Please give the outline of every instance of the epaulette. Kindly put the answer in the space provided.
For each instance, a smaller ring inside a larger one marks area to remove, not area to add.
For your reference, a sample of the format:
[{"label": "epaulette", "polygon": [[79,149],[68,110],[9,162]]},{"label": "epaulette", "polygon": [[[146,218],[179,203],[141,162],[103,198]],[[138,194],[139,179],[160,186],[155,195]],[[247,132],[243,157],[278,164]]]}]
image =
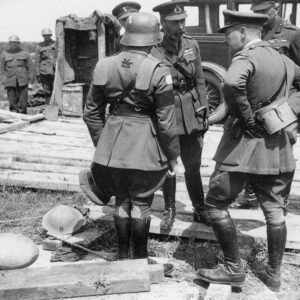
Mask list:
[{"label": "epaulette", "polygon": [[297,26],[294,25],[284,20],[282,23],[282,27],[285,28],[293,30],[297,31],[295,30],[297,30]]},{"label": "epaulette", "polygon": [[[240,52],[241,53],[237,53],[232,59],[232,63],[238,60],[250,59],[249,58],[249,57],[246,53]],[[246,51],[245,49],[244,51]]]},{"label": "epaulette", "polygon": [[162,62],[158,59],[152,55],[150,54],[148,54],[147,58],[154,61],[156,64],[162,64]]},{"label": "epaulette", "polygon": [[183,33],[183,37],[191,40],[196,40],[194,38],[188,35],[184,34]]}]

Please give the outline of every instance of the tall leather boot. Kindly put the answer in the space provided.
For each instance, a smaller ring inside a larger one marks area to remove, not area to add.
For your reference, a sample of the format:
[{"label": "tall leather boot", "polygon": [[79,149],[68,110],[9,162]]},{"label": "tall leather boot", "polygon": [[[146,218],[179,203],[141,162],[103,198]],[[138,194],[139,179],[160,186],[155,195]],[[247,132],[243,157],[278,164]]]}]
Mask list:
[{"label": "tall leather boot", "polygon": [[133,246],[133,258],[147,258],[148,256],[147,245],[149,233],[150,223],[151,219],[150,217],[148,218],[144,218],[140,219],[132,218],[131,221],[131,231],[132,235],[131,235]]},{"label": "tall leather boot", "polygon": [[280,271],[282,260],[284,253],[286,243],[287,231],[286,224],[284,223],[280,225],[267,225],[268,250],[269,259],[267,264],[258,263],[253,266],[253,271],[258,278],[271,290],[277,292],[280,290],[281,282],[281,271]]},{"label": "tall leather boot", "polygon": [[131,232],[130,219],[128,218],[123,218],[119,216],[115,215],[114,216],[114,220],[117,238],[118,244],[118,259],[125,259],[129,258],[130,237]]},{"label": "tall leather boot", "polygon": [[191,172],[185,172],[185,180],[189,196],[192,202],[192,204],[194,208],[193,218],[194,222],[203,223],[207,225],[211,225],[207,211],[205,210],[204,199],[204,194],[201,176],[200,171],[196,170],[194,172],[190,171]]},{"label": "tall leather boot", "polygon": [[160,226],[163,230],[171,230],[171,229],[173,225],[176,213],[175,199],[176,187],[176,175],[170,176],[172,175],[167,175],[167,177],[163,185],[163,192],[165,204],[165,209]]},{"label": "tall leather boot", "polygon": [[224,266],[220,265],[215,269],[201,269],[197,270],[197,274],[200,279],[210,283],[223,284],[228,284],[232,286],[242,286],[245,280],[245,272],[239,254],[238,247],[236,230],[234,225],[229,215],[228,217],[223,219],[212,220],[212,226],[216,237],[220,244],[221,249],[224,254],[225,264]]}]

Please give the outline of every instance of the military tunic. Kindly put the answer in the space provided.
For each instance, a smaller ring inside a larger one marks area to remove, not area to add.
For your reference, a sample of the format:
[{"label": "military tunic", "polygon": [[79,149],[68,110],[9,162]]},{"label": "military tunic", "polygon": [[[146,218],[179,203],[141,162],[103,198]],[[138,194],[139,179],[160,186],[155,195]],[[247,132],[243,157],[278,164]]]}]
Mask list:
[{"label": "military tunic", "polygon": [[284,64],[286,65],[287,73],[286,82],[279,93],[278,97],[283,96],[290,87],[295,79],[300,80],[300,69],[292,60],[272,49],[267,42],[257,42],[247,46],[241,51],[235,54],[224,80],[224,85],[223,89],[225,100],[229,107],[231,114],[224,126],[224,132],[214,158],[216,162],[215,170],[210,179],[210,184],[205,203],[211,207],[223,208],[230,204],[237,195],[244,188],[246,183],[251,183],[253,189],[264,212],[268,225],[282,221],[282,209],[286,209],[295,167],[292,146],[286,131],[282,129],[281,134],[265,135],[260,138],[252,138],[245,133],[242,128],[247,125],[248,120],[253,117],[258,104],[264,102],[273,96],[280,86],[284,73]]},{"label": "military tunic", "polygon": [[[280,85],[283,78],[284,70],[283,60],[286,62],[288,78],[288,89],[292,84],[296,73],[299,74],[299,68],[290,60],[286,57],[271,49],[265,41],[254,45],[235,54],[233,61],[225,77],[223,90],[225,99],[231,110],[231,116],[226,122],[224,128],[224,133],[216,153],[214,159],[219,165],[220,170],[235,172],[240,172],[256,174],[277,174],[285,172],[292,172],[295,168],[295,162],[293,156],[292,148],[287,135],[284,131],[280,134],[267,135],[261,138],[252,138],[248,137],[244,134],[237,134],[240,130],[241,125],[245,124],[250,116],[253,116],[255,109],[259,103],[264,102],[274,94]],[[286,86],[284,87],[278,96],[283,96],[285,92]],[[235,125],[234,119],[238,118],[241,121]],[[260,88],[263,81],[265,88]]]},{"label": "military tunic", "polygon": [[[262,35],[262,39],[269,42],[271,46],[290,57],[293,59],[295,55],[294,54],[295,44],[296,42],[296,47],[300,47],[300,41],[294,41],[294,45],[291,49],[291,42],[296,34],[300,31],[300,29],[294,25],[287,22],[278,16],[277,16],[272,28],[265,26]],[[296,64],[298,62],[294,60]]]},{"label": "military tunic", "polygon": [[[87,125],[94,144],[96,148],[93,161],[99,167],[98,175],[95,180],[99,188],[103,190],[109,188],[109,192],[119,198],[123,199],[129,196],[145,198],[150,196],[162,185],[167,169],[169,160],[175,160],[179,154],[179,146],[176,123],[174,101],[171,76],[167,68],[154,58],[141,51],[126,50],[116,55],[99,61],[94,71],[93,82],[87,100],[84,112],[84,120]],[[107,104],[110,104],[110,114],[107,120],[104,119]]]},{"label": "military tunic", "polygon": [[35,65],[36,63],[36,75],[38,76],[42,74],[43,75],[54,75],[55,73],[56,51],[56,46],[55,41],[51,40],[48,42],[49,41],[44,41],[38,44],[36,48]]},{"label": "military tunic", "polygon": [[29,52],[26,50],[19,48],[20,49],[12,50],[8,49],[2,53],[0,60],[0,67],[1,75],[4,77],[3,82],[4,87],[10,87],[23,86],[27,85],[32,78],[32,64]]},{"label": "military tunic", "polygon": [[[196,111],[202,106],[208,106],[207,102],[204,78],[203,72],[201,64],[201,59],[199,47],[196,41],[190,37],[186,35],[183,36],[180,44],[176,46],[172,40],[165,35],[162,43],[153,47],[152,55],[162,61],[166,65],[168,66],[172,76],[175,95],[176,117],[177,118],[178,134],[181,135],[189,134],[202,131],[204,128],[203,123],[203,119],[196,117]],[[174,66],[175,62],[182,66],[190,76],[191,80],[187,79],[185,75]]]}]

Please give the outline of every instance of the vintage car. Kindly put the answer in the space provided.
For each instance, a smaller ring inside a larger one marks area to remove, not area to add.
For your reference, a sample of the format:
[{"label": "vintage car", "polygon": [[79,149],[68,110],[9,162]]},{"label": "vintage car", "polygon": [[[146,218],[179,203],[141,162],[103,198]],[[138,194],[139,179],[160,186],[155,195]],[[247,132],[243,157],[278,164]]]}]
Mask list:
[{"label": "vintage car", "polygon": [[[210,124],[217,123],[221,121],[226,116],[227,108],[223,98],[221,84],[227,69],[230,63],[230,57],[227,51],[224,41],[224,35],[217,33],[218,29],[224,25],[224,21],[222,11],[225,9],[229,9],[246,11],[250,11],[251,4],[252,0],[190,0],[185,8],[188,14],[186,25],[187,34],[196,39],[200,47],[202,62],[206,83],[207,92],[209,104],[209,120]],[[279,13],[283,18],[300,27],[300,13],[296,14],[300,11],[300,0],[285,0],[281,1],[281,6]]]}]

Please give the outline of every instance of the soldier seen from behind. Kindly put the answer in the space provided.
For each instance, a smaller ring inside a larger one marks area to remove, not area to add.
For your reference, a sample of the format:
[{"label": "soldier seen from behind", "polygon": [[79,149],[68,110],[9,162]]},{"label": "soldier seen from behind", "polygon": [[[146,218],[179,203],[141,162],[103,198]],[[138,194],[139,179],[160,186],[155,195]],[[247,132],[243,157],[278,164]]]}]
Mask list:
[{"label": "soldier seen from behind", "polygon": [[218,31],[225,34],[225,41],[233,60],[224,79],[223,93],[230,110],[230,115],[224,125],[224,132],[216,153],[214,157],[216,164],[215,169],[210,179],[209,189],[205,201],[207,210],[213,229],[224,255],[225,266],[220,265],[215,269],[201,269],[197,271],[199,278],[207,282],[242,286],[245,280],[245,271],[239,255],[236,230],[228,211],[228,207],[247,182],[251,182],[266,220],[268,248],[268,263],[253,263],[253,271],[263,283],[273,291],[279,291],[281,283],[281,265],[286,242],[287,230],[285,219],[286,206],[285,201],[289,196],[295,169],[295,163],[292,147],[291,132],[287,126],[292,122],[296,122],[296,111],[288,104],[287,100],[290,88],[295,79],[300,80],[300,68],[286,56],[273,49],[267,42],[261,40],[261,33],[264,23],[268,21],[268,16],[262,14],[246,13],[227,10],[223,12],[226,26]]},{"label": "soldier seen from behind", "polygon": [[20,113],[27,114],[28,94],[28,84],[33,82],[33,68],[29,52],[27,50],[20,48],[20,39],[17,35],[13,35],[9,37],[9,42],[8,47],[2,54],[0,60],[0,72],[2,83],[6,89],[9,102],[9,107],[10,111]]},{"label": "soldier seen from behind", "polygon": [[[137,13],[129,16],[121,42],[124,48],[119,54],[101,59],[94,70],[93,80],[87,100],[84,112],[84,119],[96,148],[91,169],[80,173],[80,183],[81,187],[88,197],[94,202],[101,205],[107,203],[113,194],[116,198],[116,205],[114,215],[114,220],[118,243],[118,259],[126,259],[130,257],[130,241],[132,245],[132,258],[144,258],[148,257],[147,244],[151,219],[150,210],[155,191],[161,187],[166,177],[167,169],[174,169],[179,152],[179,143],[177,133],[174,99],[171,74],[167,67],[149,54],[153,45],[161,42],[161,34],[158,21],[154,15],[147,13]],[[109,116],[105,120],[105,111],[109,103]]]},{"label": "soldier seen from behind", "polygon": [[49,104],[53,88],[55,72],[55,66],[57,54],[56,51],[56,44],[54,40],[52,40],[52,31],[48,28],[44,28],[41,32],[44,39],[44,41],[38,44],[36,48],[35,61],[36,80],[42,84],[43,89],[45,93],[45,104]]},{"label": "soldier seen from behind", "polygon": [[[208,104],[206,95],[206,91],[199,47],[196,41],[185,33],[185,22],[187,15],[184,9],[184,5],[187,1],[180,1],[176,0],[167,2],[154,7],[152,11],[159,12],[161,20],[162,30],[164,34],[163,41],[152,49],[152,55],[166,64],[171,72],[174,90],[177,124],[181,153],[181,157],[185,170],[185,180],[188,192],[194,208],[194,213],[193,217],[195,222],[209,223],[204,207],[204,196],[200,170],[204,134],[208,128],[207,116],[207,110]],[[175,198],[176,184],[176,175],[169,172],[167,179],[163,187],[163,191],[165,203],[165,208],[161,225],[161,229],[170,230],[173,224],[176,212]]]}]

